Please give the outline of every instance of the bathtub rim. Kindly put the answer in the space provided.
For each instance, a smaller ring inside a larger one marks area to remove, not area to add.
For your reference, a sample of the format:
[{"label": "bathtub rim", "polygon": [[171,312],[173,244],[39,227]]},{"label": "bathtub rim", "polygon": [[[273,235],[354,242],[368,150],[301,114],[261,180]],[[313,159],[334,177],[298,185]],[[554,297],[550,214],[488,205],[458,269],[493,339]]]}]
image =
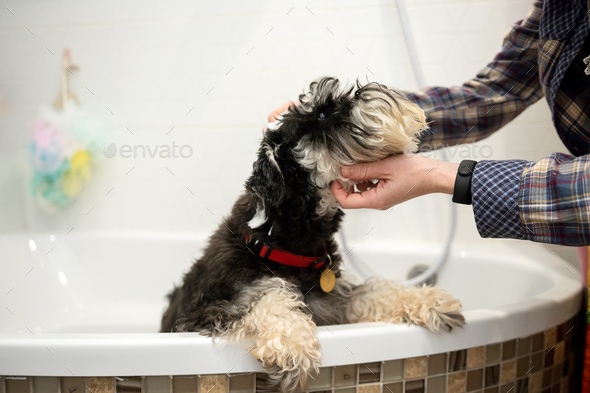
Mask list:
[{"label": "bathtub rim", "polygon": [[[322,344],[323,367],[391,360],[452,351],[500,342],[531,335],[561,324],[578,313],[582,305],[583,284],[563,273],[563,259],[549,254],[537,244],[494,240],[493,247],[500,255],[507,255],[511,258],[524,258],[529,266],[532,262],[538,268],[538,260],[542,261],[542,268],[553,271],[551,288],[522,302],[490,308],[464,311],[469,329],[462,329],[450,335],[438,335],[415,326],[402,326],[377,323],[318,327],[318,335]],[[236,344],[212,344],[211,339],[192,333],[124,333],[102,334],[67,333],[39,333],[33,336],[26,333],[0,333],[0,375],[19,376],[35,375],[42,376],[73,376],[69,369],[77,376],[186,375],[256,372],[263,370],[253,356],[244,356],[246,350]],[[123,233],[128,237],[202,241],[205,237],[193,234]],[[469,246],[460,243],[450,251],[454,256],[461,250],[474,250],[473,245]],[[120,233],[86,232],[80,236],[120,236]],[[116,366],[109,365],[105,359],[121,359]],[[365,340],[365,348],[353,348],[353,344]],[[542,321],[538,322],[538,313],[546,314]],[[342,344],[346,340],[353,343],[350,348]],[[25,232],[2,235],[32,235]],[[196,358],[205,360],[194,364]],[[384,343],[387,338],[393,341]]]},{"label": "bathtub rim", "polygon": [[[31,337],[23,333],[0,334],[0,375],[15,376],[81,376],[92,377],[117,376],[182,375],[244,373],[264,371],[259,362],[247,354],[247,347],[221,342],[213,344],[211,338],[194,333],[166,333],[68,334],[66,339],[61,333],[39,334]],[[473,310],[464,312],[470,330],[464,329],[451,333],[434,333],[417,326],[391,325],[384,323],[369,323],[318,327],[318,336],[322,345],[322,367],[367,363],[401,359],[447,352],[482,346],[533,335],[558,325],[578,315],[582,306],[582,284],[576,294],[549,305],[540,298],[537,306],[519,304],[488,310]],[[544,324],[535,326],[530,317],[539,312],[550,313]],[[512,319],[508,330],[503,326],[508,318]],[[418,341],[415,345],[403,345],[407,340]],[[115,366],[105,359],[120,359]],[[347,343],[364,341],[364,348],[357,345]],[[395,341],[387,343],[387,337]],[[195,363],[195,359],[207,360]]]}]

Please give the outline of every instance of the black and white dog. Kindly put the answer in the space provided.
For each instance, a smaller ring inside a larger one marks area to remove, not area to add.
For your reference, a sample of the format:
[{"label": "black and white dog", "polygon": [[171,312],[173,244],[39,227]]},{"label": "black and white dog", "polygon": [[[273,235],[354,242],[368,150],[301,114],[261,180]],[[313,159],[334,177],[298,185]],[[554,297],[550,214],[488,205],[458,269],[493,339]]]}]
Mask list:
[{"label": "black and white dog", "polygon": [[441,289],[427,286],[406,288],[397,283],[381,279],[371,279],[357,286],[345,278],[340,271],[341,258],[333,236],[339,228],[343,215],[329,189],[331,182],[338,178],[346,188],[354,185],[341,177],[340,170],[343,165],[377,161],[405,151],[416,151],[417,137],[426,127],[424,111],[397,92],[377,83],[341,89],[336,78],[324,78],[311,84],[308,92],[299,96],[299,106],[293,105],[278,120],[267,127],[244,194],[237,200],[230,214],[211,237],[203,255],[184,277],[184,283],[169,295],[170,304],[162,319],[161,332],[194,332],[252,345],[251,354],[262,362],[272,384],[279,384],[282,392],[291,392],[306,385],[308,373],[317,369],[321,360],[315,326],[376,321],[417,324],[435,331],[452,329],[464,325],[460,302]]}]

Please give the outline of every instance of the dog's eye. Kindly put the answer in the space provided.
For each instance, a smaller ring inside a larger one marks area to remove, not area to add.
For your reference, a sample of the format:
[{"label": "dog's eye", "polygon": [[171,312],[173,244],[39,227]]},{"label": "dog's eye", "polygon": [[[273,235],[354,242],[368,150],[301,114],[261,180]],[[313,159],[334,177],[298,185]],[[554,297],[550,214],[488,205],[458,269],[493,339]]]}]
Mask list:
[{"label": "dog's eye", "polygon": [[325,120],[326,116],[324,113],[320,113],[318,117],[318,120]]}]

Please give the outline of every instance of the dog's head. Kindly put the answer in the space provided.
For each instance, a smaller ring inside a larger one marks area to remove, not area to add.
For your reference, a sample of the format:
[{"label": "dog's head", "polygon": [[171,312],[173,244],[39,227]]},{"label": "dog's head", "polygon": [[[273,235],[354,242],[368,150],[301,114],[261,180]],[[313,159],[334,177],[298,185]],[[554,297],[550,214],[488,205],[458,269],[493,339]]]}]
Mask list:
[{"label": "dog's head", "polygon": [[252,175],[246,184],[247,188],[262,198],[266,205],[278,207],[288,198],[290,203],[296,202],[295,198],[303,198],[299,204],[312,205],[317,217],[333,214],[338,206],[329,189],[330,183],[338,178],[346,188],[352,186],[353,182],[343,179],[340,172],[342,165],[377,161],[392,155],[415,150],[417,146],[417,138],[426,125],[424,111],[397,92],[377,83],[372,83],[341,88],[338,79],[327,77],[311,84],[308,92],[299,96],[299,105],[292,104],[289,109],[281,115],[277,121],[267,126]]}]

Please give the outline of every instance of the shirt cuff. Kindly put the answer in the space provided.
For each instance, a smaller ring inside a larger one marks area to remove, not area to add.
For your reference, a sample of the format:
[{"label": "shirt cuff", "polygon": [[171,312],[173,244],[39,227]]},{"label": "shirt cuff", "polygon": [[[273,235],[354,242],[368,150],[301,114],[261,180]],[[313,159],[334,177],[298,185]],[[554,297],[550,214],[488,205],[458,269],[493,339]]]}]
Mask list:
[{"label": "shirt cuff", "polygon": [[506,160],[504,161],[480,161],[475,167],[472,179],[472,202],[476,225],[480,236],[484,238],[504,238],[525,239],[519,213],[519,197],[522,173],[527,161],[521,160]]}]

